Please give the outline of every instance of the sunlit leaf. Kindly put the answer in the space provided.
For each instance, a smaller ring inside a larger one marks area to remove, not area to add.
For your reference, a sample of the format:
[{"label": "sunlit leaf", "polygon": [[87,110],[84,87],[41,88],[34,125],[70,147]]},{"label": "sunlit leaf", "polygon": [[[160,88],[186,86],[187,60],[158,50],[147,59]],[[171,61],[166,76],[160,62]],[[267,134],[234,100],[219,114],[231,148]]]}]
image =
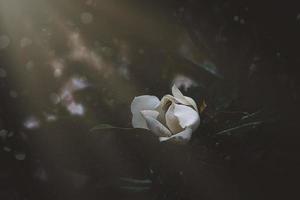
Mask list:
[{"label": "sunlit leaf", "polygon": [[201,113],[206,109],[207,105],[205,101],[206,100],[203,100],[201,105],[200,106],[200,110],[199,108],[200,112]]}]

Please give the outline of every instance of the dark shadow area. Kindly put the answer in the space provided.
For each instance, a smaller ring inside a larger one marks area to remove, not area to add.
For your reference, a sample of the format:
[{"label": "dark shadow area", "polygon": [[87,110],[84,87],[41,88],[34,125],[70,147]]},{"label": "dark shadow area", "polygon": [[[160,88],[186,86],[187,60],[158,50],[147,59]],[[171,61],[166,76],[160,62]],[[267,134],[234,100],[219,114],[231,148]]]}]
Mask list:
[{"label": "dark shadow area", "polygon": [[[265,1],[235,0],[168,0],[164,1],[128,0],[59,0],[0,0],[0,200],[94,200],[98,199],[205,200],[235,200],[298,199],[299,158],[299,86],[300,8],[297,3],[284,1],[269,2]],[[173,84],[177,85],[184,94],[194,99],[200,108],[204,101],[207,106],[200,116],[202,122],[187,145],[159,142],[157,138],[147,130],[106,128],[90,131],[94,127],[104,124],[119,127],[131,128],[130,103],[135,96],[148,94],[160,97],[169,93]]]}]

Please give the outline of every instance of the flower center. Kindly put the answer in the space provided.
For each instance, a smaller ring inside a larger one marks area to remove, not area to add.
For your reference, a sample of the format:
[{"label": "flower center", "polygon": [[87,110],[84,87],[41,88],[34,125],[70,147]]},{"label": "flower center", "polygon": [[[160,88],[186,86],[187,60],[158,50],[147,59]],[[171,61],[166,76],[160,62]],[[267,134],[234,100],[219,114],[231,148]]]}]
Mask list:
[{"label": "flower center", "polygon": [[167,112],[168,108],[171,106],[172,102],[173,101],[168,100],[162,107],[162,110],[165,112]]}]

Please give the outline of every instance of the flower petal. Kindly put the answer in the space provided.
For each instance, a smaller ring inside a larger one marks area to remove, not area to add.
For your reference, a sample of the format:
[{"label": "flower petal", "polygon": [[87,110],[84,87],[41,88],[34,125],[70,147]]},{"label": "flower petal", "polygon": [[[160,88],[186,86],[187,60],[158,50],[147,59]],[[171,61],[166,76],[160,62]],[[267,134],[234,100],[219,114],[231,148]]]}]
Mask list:
[{"label": "flower petal", "polygon": [[186,105],[190,105],[198,112],[197,104],[195,102],[192,98],[185,96],[184,95],[185,99],[190,103]]},{"label": "flower petal", "polygon": [[158,108],[157,107],[157,111],[159,112],[159,121],[165,125],[166,125],[165,115],[171,104],[176,101],[174,97],[170,95],[167,95],[163,96],[160,102],[160,104]]},{"label": "flower petal", "polygon": [[144,115],[143,113],[143,116],[146,121],[147,126],[151,131],[152,132],[156,135],[160,137],[170,137],[172,135],[170,131],[162,124],[159,121],[152,117],[148,115]]},{"label": "flower petal", "polygon": [[172,93],[176,100],[180,103],[185,105],[189,105],[192,106],[198,113],[198,109],[196,104],[194,100],[191,98],[183,95],[180,90],[179,90],[175,84],[174,84],[172,88]]},{"label": "flower petal", "polygon": [[169,95],[165,95],[161,100],[159,107],[159,109],[160,107],[162,111],[166,112],[171,104],[174,102],[176,102],[176,100],[173,96]]},{"label": "flower petal", "polygon": [[179,102],[185,104],[189,102],[185,99],[185,98],[183,94],[181,92],[177,87],[175,84],[174,84],[172,88],[172,93],[173,95]]},{"label": "flower petal", "polygon": [[132,113],[136,112],[140,112],[142,110],[153,110],[159,105],[160,101],[156,96],[146,95],[141,95],[143,96],[138,96],[134,98],[131,105],[131,109]]},{"label": "flower petal", "polygon": [[170,137],[160,137],[159,140],[161,142],[168,141],[168,140],[178,143],[182,144],[186,144],[191,138],[192,134],[192,130],[191,128],[187,128],[181,132]]},{"label": "flower petal", "polygon": [[144,111],[140,111],[143,117],[145,118],[145,116],[147,116],[151,117],[155,119],[157,119],[157,118],[159,114],[159,112],[154,110],[142,110]]},{"label": "flower petal", "polygon": [[181,127],[177,116],[174,113],[175,105],[177,104],[173,103],[172,103],[165,115],[166,124],[169,129],[170,129],[173,134],[175,134],[181,132],[183,129],[183,127]]},{"label": "flower petal", "polygon": [[195,130],[198,127],[200,122],[200,118],[199,114],[195,110],[188,106],[182,105],[174,104],[174,108],[173,113],[177,118],[179,122],[179,125],[183,128],[189,127],[193,129],[191,130]]},{"label": "flower petal", "polygon": [[160,102],[158,98],[154,96],[147,95],[143,95],[134,98],[131,104],[131,111],[133,116],[132,121],[132,126],[135,128],[147,128],[147,125],[144,118],[142,116],[140,112],[140,111],[145,110],[153,110],[157,108]]}]

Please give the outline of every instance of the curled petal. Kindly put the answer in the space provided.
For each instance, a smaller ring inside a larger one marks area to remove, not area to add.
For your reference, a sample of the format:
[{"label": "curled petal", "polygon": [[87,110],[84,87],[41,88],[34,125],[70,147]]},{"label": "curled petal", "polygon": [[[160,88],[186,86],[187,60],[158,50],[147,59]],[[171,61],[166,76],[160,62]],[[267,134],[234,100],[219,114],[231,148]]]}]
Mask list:
[{"label": "curled petal", "polygon": [[184,129],[184,128],[189,127],[193,129],[191,130],[195,130],[198,126],[200,122],[200,118],[199,114],[195,110],[188,106],[182,105],[174,104],[174,108],[173,113],[179,121],[179,125]]},{"label": "curled petal", "polygon": [[176,102],[176,100],[173,96],[169,95],[165,95],[161,100],[159,107],[165,112],[167,111],[170,105],[174,102]]},{"label": "curled petal", "polygon": [[141,95],[143,96],[138,96],[133,99],[131,106],[131,111],[132,113],[137,112],[139,112],[143,110],[153,110],[159,105],[160,101],[156,96],[146,95]]},{"label": "curled petal", "polygon": [[189,102],[189,106],[190,105],[198,112],[197,104],[195,102],[192,98],[185,96],[184,95],[185,99]]},{"label": "curled petal", "polygon": [[181,92],[177,87],[175,84],[172,86],[172,93],[174,97],[182,100],[185,101],[185,100],[184,96]]},{"label": "curled petal", "polygon": [[147,95],[143,95],[134,98],[131,104],[131,111],[133,116],[132,119],[132,124],[134,128],[147,128],[147,125],[145,120],[142,116],[141,111],[146,110],[154,110],[158,107],[160,102],[158,98],[154,96]]},{"label": "curled petal", "polygon": [[162,124],[159,121],[152,117],[148,115],[144,115],[143,113],[143,116],[146,122],[148,129],[156,135],[160,137],[170,137],[172,135],[170,131]]},{"label": "curled petal", "polygon": [[182,104],[192,106],[198,113],[198,109],[196,104],[194,100],[191,98],[183,95],[180,90],[175,86],[177,85],[173,85],[172,89],[172,93],[175,98],[178,102]]},{"label": "curled petal", "polygon": [[171,104],[176,103],[177,103],[177,100],[171,95],[165,95],[161,100],[160,104],[157,110],[158,110],[160,114],[163,113],[165,114],[171,105]]},{"label": "curled petal", "polygon": [[179,103],[186,105],[190,104],[189,103],[186,99],[185,97],[177,87],[175,84],[174,84],[172,88],[172,93],[173,95]]},{"label": "curled petal", "polygon": [[169,129],[170,129],[173,134],[174,134],[178,133],[182,131],[184,127],[181,127],[179,121],[178,117],[176,116],[174,112],[176,103],[172,103],[172,104],[169,108],[165,115],[166,124]]},{"label": "curled petal", "polygon": [[144,111],[140,111],[143,117],[145,118],[145,116],[151,117],[155,119],[157,119],[157,118],[159,114],[159,112],[154,110],[142,110]]},{"label": "curled petal", "polygon": [[167,111],[172,103],[176,101],[174,97],[170,95],[164,95],[160,102],[159,108],[158,106],[157,110],[159,113],[159,121],[163,123],[164,124],[166,124],[165,116]]},{"label": "curled petal", "polygon": [[159,137],[159,140],[160,142],[169,141],[167,140],[182,144],[186,144],[191,138],[192,134],[192,130],[191,128],[187,128],[181,132],[170,137]]}]

